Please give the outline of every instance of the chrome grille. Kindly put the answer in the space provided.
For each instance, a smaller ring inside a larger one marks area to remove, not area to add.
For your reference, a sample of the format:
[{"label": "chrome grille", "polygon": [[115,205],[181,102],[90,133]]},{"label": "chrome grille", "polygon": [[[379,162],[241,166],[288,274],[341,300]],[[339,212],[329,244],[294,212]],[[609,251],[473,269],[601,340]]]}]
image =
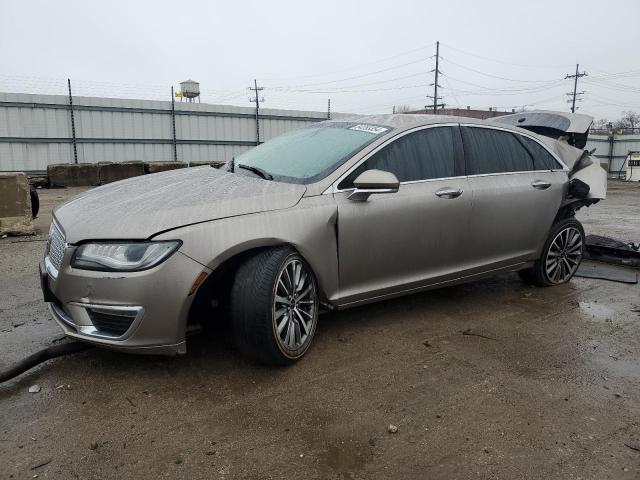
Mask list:
[{"label": "chrome grille", "polygon": [[64,253],[66,246],[64,235],[56,224],[52,223],[50,228],[47,246],[47,254],[51,263],[56,270],[59,270],[62,264]]}]

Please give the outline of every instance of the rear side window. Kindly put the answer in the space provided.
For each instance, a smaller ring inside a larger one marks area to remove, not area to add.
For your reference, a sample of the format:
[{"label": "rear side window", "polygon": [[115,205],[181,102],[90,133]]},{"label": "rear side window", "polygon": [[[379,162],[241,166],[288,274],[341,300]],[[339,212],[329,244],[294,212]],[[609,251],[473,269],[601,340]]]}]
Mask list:
[{"label": "rear side window", "polygon": [[364,171],[372,169],[387,171],[395,174],[400,182],[406,182],[442,178],[455,176],[456,133],[454,127],[433,127],[405,135],[389,144],[358,167],[346,178],[339,184],[338,189],[344,189],[353,188],[353,181]]},{"label": "rear side window", "polygon": [[475,127],[462,127],[462,134],[468,175],[526,171],[534,170],[533,161],[531,155],[512,133],[499,130]]},{"label": "rear side window", "polygon": [[550,170],[562,168],[562,167],[550,153],[536,141],[528,137],[522,136],[517,137],[522,141],[533,157],[535,170]]}]

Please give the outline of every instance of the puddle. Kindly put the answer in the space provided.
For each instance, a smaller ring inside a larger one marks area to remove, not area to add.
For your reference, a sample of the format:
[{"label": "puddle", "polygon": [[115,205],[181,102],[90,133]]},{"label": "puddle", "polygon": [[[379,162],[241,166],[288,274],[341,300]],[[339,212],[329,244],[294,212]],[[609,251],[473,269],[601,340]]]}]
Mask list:
[{"label": "puddle", "polygon": [[597,303],[593,302],[579,302],[579,308],[585,313],[596,319],[605,321],[614,317],[615,311],[611,308],[607,306]]}]

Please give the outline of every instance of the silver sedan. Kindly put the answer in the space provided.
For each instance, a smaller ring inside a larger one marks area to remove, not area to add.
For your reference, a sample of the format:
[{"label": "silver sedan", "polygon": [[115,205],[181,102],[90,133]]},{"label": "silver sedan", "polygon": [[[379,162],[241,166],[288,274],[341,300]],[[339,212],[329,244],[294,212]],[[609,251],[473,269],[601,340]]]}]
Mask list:
[{"label": "silver sedan", "polygon": [[186,353],[186,332],[206,322],[230,319],[239,350],[262,363],[289,364],[303,357],[313,340],[320,310],[345,308],[392,297],[473,280],[508,271],[519,271],[524,280],[543,287],[570,281],[583,256],[584,232],[573,213],[606,197],[606,174],[597,161],[582,149],[591,120],[587,116],[542,112],[528,112],[486,121],[444,116],[386,115],[323,122],[282,135],[240,155],[220,170],[205,166],[133,178],[91,190],[56,208],[41,271],[42,288],[53,316],[69,336],[108,347],[139,353]]}]

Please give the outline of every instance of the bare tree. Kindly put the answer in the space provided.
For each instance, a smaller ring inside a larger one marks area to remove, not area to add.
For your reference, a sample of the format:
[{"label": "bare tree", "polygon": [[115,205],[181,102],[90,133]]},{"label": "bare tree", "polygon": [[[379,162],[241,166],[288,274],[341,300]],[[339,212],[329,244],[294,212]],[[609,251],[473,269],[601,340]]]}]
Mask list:
[{"label": "bare tree", "polygon": [[636,127],[637,129],[640,125],[640,114],[632,110],[622,111],[622,117],[613,123],[614,128],[618,130],[629,129],[633,132]]},{"label": "bare tree", "polygon": [[637,128],[640,124],[640,114],[632,110],[623,111],[621,120],[627,123],[630,128]]},{"label": "bare tree", "polygon": [[602,118],[601,119],[595,120],[593,123],[592,128],[596,129],[597,130],[604,130],[608,128],[609,126],[610,121],[608,119]]}]

